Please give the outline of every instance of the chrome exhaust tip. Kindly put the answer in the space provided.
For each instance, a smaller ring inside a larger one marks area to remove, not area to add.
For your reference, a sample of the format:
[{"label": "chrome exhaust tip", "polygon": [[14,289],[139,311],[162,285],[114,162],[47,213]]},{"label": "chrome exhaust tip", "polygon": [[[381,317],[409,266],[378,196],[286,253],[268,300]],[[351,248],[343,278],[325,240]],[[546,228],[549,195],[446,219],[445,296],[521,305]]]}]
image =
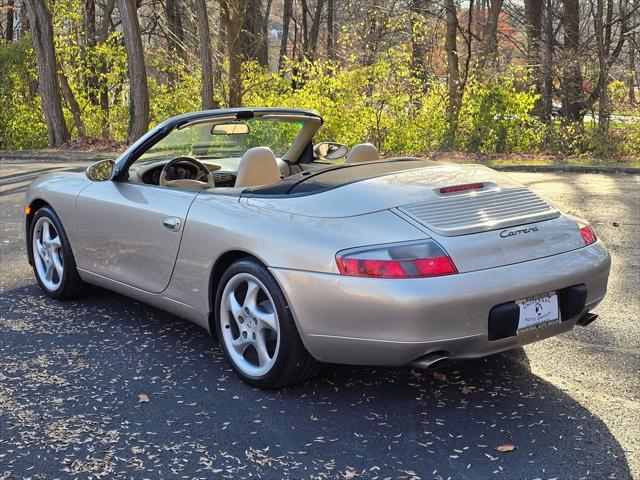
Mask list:
[{"label": "chrome exhaust tip", "polygon": [[577,320],[576,324],[582,326],[587,326],[598,318],[598,316],[599,315],[588,312],[583,315]]},{"label": "chrome exhaust tip", "polygon": [[445,360],[449,359],[447,352],[432,352],[409,363],[408,365],[410,368],[423,369],[427,369],[431,368]]}]

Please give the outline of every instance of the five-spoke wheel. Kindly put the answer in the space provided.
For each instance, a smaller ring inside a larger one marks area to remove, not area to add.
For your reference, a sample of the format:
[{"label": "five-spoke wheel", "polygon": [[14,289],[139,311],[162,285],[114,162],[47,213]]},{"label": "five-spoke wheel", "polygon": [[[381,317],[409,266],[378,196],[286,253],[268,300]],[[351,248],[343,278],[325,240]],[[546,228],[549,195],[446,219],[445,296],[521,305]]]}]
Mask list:
[{"label": "five-spoke wheel", "polygon": [[238,368],[245,374],[256,377],[263,375],[269,371],[274,364],[280,344],[279,322],[273,301],[267,289],[259,279],[249,273],[238,273],[232,277],[226,285],[222,295],[222,307],[220,311],[222,331],[222,339],[225,343],[227,350]]},{"label": "five-spoke wheel", "polygon": [[51,207],[45,206],[38,209],[30,220],[29,240],[28,244],[31,262],[39,285],[49,296],[58,299],[67,299],[75,297],[81,293],[85,285],[79,276],[69,242],[61,222]]},{"label": "five-spoke wheel", "polygon": [[62,246],[59,234],[52,224],[50,219],[46,217],[40,217],[35,224],[32,237],[34,260],[36,271],[40,280],[48,290],[52,291],[58,289],[62,281],[64,269],[64,261],[62,255]]},{"label": "five-spoke wheel", "polygon": [[292,315],[282,291],[270,272],[259,262],[251,257],[235,261],[223,274],[216,294],[216,331],[224,351],[234,370],[243,380],[252,385],[263,388],[274,388],[298,382],[310,377],[317,371],[318,364],[306,350],[299,335]]}]

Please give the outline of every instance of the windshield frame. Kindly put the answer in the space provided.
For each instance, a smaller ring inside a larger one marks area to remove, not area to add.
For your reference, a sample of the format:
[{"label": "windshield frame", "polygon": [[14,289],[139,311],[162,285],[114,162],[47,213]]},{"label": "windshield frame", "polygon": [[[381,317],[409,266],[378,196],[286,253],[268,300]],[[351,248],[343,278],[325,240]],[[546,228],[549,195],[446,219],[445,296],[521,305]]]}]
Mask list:
[{"label": "windshield frame", "polygon": [[158,125],[131,145],[116,161],[116,167],[112,180],[117,181],[126,180],[129,168],[136,160],[175,129],[180,128],[199,122],[209,122],[213,120],[227,121],[232,120],[244,120],[256,117],[267,117],[275,118],[281,116],[292,120],[294,117],[304,122],[303,126],[291,147],[283,156],[283,160],[293,163],[297,162],[305,148],[312,139],[323,123],[322,117],[316,113],[304,109],[262,107],[264,108],[242,108],[211,110],[190,113],[173,117]]},{"label": "windshield frame", "polygon": [[217,135],[210,133],[218,125],[223,125],[231,123],[223,118],[215,118],[204,121],[192,122],[174,129],[165,136],[142,153],[129,168],[137,166],[142,167],[164,160],[184,156],[189,156],[201,161],[211,161],[241,158],[248,149],[258,146],[271,148],[277,158],[286,158],[304,126],[305,120],[295,117],[266,115],[254,117],[246,120],[234,120],[235,124],[247,125],[247,133],[232,135]]}]

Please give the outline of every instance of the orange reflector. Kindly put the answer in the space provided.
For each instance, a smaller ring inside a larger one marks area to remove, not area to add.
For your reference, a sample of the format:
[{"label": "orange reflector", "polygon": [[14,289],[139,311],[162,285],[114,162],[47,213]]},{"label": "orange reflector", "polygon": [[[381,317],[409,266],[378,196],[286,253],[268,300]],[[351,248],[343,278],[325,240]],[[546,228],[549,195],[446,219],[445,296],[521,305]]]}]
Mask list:
[{"label": "orange reflector", "polygon": [[31,211],[31,207],[27,205],[23,206],[23,211],[25,215],[29,215]]}]

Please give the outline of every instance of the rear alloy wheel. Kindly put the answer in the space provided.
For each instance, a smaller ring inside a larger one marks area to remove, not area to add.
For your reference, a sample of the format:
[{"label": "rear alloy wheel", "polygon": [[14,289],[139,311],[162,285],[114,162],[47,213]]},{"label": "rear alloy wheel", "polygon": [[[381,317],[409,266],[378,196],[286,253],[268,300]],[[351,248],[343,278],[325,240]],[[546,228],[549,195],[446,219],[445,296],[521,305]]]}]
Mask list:
[{"label": "rear alloy wheel", "polygon": [[301,381],[315,374],[317,363],[304,348],[283,294],[268,270],[255,260],[240,260],[232,265],[223,276],[217,296],[217,316],[216,327],[219,339],[226,355],[237,374],[249,384],[263,388],[274,388]]},{"label": "rear alloy wheel", "polygon": [[50,296],[57,299],[67,299],[72,298],[80,294],[85,284],[78,275],[75,262],[67,236],[58,217],[50,207],[43,207],[36,212],[31,222],[30,239],[30,248],[33,260],[33,269],[40,287]]}]

